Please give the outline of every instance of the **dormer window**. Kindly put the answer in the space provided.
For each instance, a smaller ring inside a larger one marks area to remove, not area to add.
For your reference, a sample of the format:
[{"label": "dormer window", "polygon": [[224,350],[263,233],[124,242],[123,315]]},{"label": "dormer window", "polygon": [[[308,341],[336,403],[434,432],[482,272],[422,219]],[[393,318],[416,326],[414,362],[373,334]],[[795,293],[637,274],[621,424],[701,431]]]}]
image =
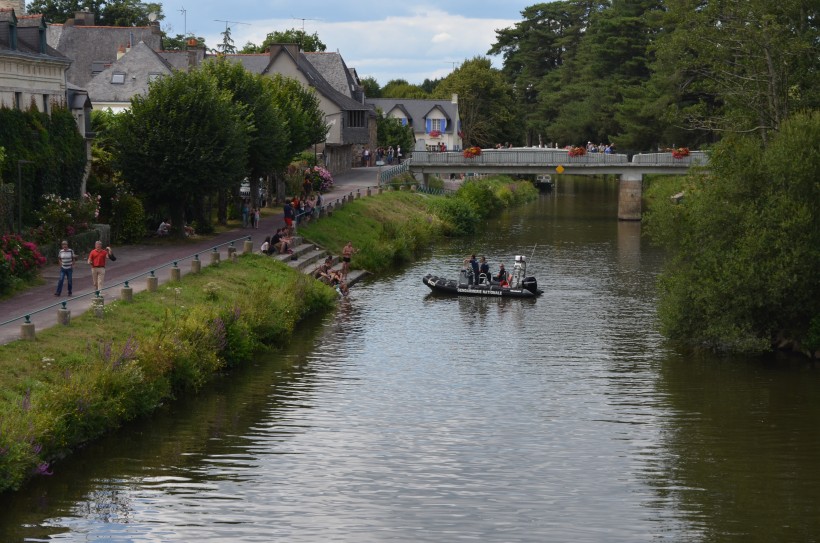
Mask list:
[{"label": "dormer window", "polygon": [[111,84],[124,84],[126,75],[125,73],[117,72],[116,72],[112,74]]}]

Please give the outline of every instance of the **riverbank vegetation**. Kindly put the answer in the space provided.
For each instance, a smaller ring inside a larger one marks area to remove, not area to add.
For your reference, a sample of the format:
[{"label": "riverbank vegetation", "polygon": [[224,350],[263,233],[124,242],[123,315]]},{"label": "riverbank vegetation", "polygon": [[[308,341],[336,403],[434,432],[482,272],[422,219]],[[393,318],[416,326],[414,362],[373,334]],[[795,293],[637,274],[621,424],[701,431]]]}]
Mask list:
[{"label": "riverbank vegetation", "polygon": [[349,240],[359,251],[352,263],[353,267],[377,273],[409,261],[428,247],[437,236],[471,235],[485,219],[503,209],[536,199],[538,193],[530,181],[516,181],[504,175],[483,180],[465,182],[455,193],[446,196],[417,193],[408,190],[390,191],[376,197],[353,200],[320,222],[298,227],[300,235],[338,254]]},{"label": "riverbank vegetation", "polygon": [[231,262],[205,268],[201,273],[185,276],[181,282],[168,284],[158,292],[137,294],[132,303],[115,302],[106,305],[103,319],[88,313],[72,320],[71,324],[40,331],[35,342],[14,342],[0,347],[0,484],[0,492],[17,488],[31,475],[52,473],[52,463],[86,442],[126,422],[147,413],[176,395],[199,388],[219,371],[248,362],[259,348],[286,344],[294,328],[307,315],[332,308],[337,294],[326,286],[274,260],[251,254]]},{"label": "riverbank vegetation", "polygon": [[[647,229],[652,238],[669,249],[670,259],[660,279],[661,298],[659,312],[663,330],[671,338],[720,350],[747,351],[769,350],[772,346],[799,350],[811,354],[820,350],[820,224],[820,185],[820,149],[806,142],[820,141],[820,112],[796,114],[771,135],[768,145],[762,146],[759,138],[750,136],[726,138],[711,155],[709,173],[696,173],[679,182],[654,188],[651,210],[646,214]],[[682,188],[684,198],[678,202],[669,197]]]}]

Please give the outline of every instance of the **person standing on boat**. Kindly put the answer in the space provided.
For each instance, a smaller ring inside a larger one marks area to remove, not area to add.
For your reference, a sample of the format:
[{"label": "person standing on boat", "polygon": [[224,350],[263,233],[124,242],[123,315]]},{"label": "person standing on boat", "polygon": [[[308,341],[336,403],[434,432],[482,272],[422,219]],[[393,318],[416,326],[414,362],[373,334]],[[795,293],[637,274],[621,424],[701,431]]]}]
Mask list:
[{"label": "person standing on boat", "polygon": [[480,260],[479,271],[479,279],[478,283],[481,284],[481,276],[483,275],[488,284],[491,280],[490,267],[487,261],[485,256],[482,256]]},{"label": "person standing on boat", "polygon": [[469,284],[478,284],[479,264],[475,254],[472,254],[470,258],[465,260],[469,264],[472,274],[469,278]]}]

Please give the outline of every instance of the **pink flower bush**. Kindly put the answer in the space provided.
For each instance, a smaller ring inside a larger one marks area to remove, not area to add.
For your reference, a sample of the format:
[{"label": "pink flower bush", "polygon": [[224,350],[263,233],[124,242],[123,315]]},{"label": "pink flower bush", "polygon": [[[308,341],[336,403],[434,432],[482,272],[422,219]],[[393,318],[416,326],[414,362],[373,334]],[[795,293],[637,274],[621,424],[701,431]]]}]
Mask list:
[{"label": "pink flower bush", "polygon": [[333,178],[331,173],[326,169],[318,165],[307,169],[304,174],[305,176],[310,178],[314,191],[319,192],[325,192],[329,190],[333,187]]},{"label": "pink flower bush", "polygon": [[9,270],[13,276],[25,279],[35,277],[39,270],[46,262],[46,258],[40,253],[36,244],[25,240],[16,234],[4,234],[0,240],[0,252],[8,266]]}]

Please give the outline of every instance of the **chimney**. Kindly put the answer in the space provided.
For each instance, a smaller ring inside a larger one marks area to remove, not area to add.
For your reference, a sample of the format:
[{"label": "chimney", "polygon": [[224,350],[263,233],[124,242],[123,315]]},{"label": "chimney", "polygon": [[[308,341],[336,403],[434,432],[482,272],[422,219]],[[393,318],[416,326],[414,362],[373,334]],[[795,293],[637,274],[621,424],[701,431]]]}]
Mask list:
[{"label": "chimney", "polygon": [[75,26],[95,26],[95,17],[93,12],[87,11],[77,11],[75,13],[74,22]]},{"label": "chimney", "polygon": [[116,58],[119,60],[124,56],[126,52],[126,48],[125,45],[121,44],[118,49]]},{"label": "chimney", "polygon": [[14,9],[16,17],[20,17],[26,14],[25,5],[25,0],[0,0],[0,9]]},{"label": "chimney", "polygon": [[187,55],[188,61],[187,66],[189,72],[197,68],[199,64],[199,52],[198,39],[191,37],[186,41],[187,47]]},{"label": "chimney", "polygon": [[284,50],[288,51],[291,56],[296,60],[298,57],[299,51],[300,49],[298,44],[290,43],[285,44],[272,44],[270,47],[270,59],[274,58],[280,51]]}]

